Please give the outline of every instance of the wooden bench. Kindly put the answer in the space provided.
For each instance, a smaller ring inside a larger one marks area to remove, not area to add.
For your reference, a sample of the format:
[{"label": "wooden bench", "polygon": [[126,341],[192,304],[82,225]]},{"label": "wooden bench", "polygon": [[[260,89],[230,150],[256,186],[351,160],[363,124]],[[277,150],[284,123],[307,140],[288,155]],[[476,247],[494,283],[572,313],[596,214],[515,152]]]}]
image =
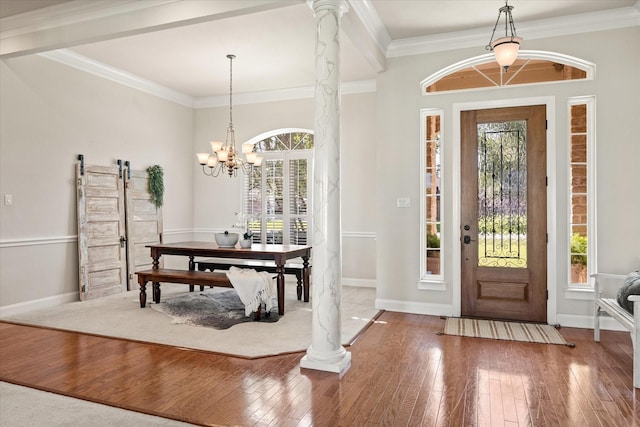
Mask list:
[{"label": "wooden bench", "polygon": [[[265,271],[271,273],[277,273],[277,268],[274,262],[258,260],[214,259],[195,260],[198,271],[203,271],[226,270],[232,267],[255,269],[257,271]],[[303,271],[304,265],[301,263],[289,262],[284,265],[284,274],[291,274],[296,276],[297,282],[296,292],[298,300],[302,300],[303,288]],[[304,302],[309,302],[309,287],[304,287]]]},{"label": "wooden bench", "polygon": [[633,346],[633,386],[640,389],[640,343],[640,329],[636,326],[640,324],[640,295],[630,295],[628,299],[633,303],[634,309],[634,314],[630,313],[619,305],[616,298],[611,298],[603,297],[603,293],[602,286],[604,281],[617,281],[620,287],[627,276],[614,274],[597,273],[592,275],[595,279],[595,307],[594,330],[594,341],[600,342],[600,316],[607,315],[619,322],[622,326],[630,332]]},{"label": "wooden bench", "polygon": [[[180,283],[189,285],[190,291],[194,291],[194,285],[205,286],[213,286],[234,288],[225,273],[220,273],[186,270],[179,270],[158,268],[136,272],[140,289],[140,308],[146,307],[146,286],[148,282],[152,282],[153,286],[152,290],[153,302],[160,303],[161,293],[160,282],[171,283]],[[257,321],[260,317],[260,306],[254,316]],[[284,307],[278,307],[280,315],[284,314]]]}]

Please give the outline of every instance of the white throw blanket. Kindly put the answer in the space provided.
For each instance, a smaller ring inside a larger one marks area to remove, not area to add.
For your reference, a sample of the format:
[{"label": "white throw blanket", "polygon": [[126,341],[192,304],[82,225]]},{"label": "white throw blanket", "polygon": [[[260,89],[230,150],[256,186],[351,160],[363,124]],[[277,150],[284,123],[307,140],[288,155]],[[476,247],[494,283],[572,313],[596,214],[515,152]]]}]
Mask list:
[{"label": "white throw blanket", "polygon": [[256,312],[261,303],[265,303],[267,313],[273,308],[273,299],[276,294],[276,287],[268,272],[258,272],[253,269],[243,269],[235,267],[230,267],[230,269],[225,273],[245,306],[245,313],[248,317],[252,312]]}]

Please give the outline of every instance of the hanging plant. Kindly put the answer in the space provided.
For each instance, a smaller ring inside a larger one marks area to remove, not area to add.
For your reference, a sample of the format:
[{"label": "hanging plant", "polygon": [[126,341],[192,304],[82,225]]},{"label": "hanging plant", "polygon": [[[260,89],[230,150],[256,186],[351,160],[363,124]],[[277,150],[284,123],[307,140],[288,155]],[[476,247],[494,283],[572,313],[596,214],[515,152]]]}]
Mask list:
[{"label": "hanging plant", "polygon": [[156,207],[161,207],[163,203],[164,186],[163,179],[163,171],[162,167],[158,165],[154,165],[147,168],[148,176],[149,176],[148,183],[148,190],[150,194],[152,203],[154,203]]}]

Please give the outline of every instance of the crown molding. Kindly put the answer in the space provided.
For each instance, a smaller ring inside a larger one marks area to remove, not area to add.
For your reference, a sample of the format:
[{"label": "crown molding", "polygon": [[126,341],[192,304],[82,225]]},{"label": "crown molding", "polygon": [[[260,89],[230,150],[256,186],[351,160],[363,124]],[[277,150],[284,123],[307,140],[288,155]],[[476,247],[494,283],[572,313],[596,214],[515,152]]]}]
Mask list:
[{"label": "crown molding", "polygon": [[[37,55],[118,83],[175,103],[187,107],[196,109],[220,107],[228,105],[228,96],[201,97],[197,98],[166,87],[133,74],[91,59],[67,49],[61,49],[53,51],[40,53]],[[251,104],[313,98],[315,94],[315,86],[302,87],[287,89],[234,94],[234,105]],[[341,94],[354,94],[372,92],[376,92],[376,81],[372,80],[345,82],[341,84]]]},{"label": "crown molding", "polygon": [[[287,89],[246,93],[234,94],[234,105],[252,104],[314,98],[315,94],[315,86],[302,87]],[[348,82],[341,83],[341,94],[345,95],[372,92],[376,92],[376,80],[367,80]],[[228,106],[229,98],[227,94],[223,96],[202,97],[195,99],[194,108],[199,109],[222,107]]]},{"label": "crown molding", "polygon": [[[631,27],[640,26],[640,1],[637,1],[633,6],[610,10],[517,23],[518,32],[525,40],[530,40],[608,30]],[[387,58],[407,56],[480,46],[485,46],[490,33],[487,29],[466,30],[423,37],[400,39],[391,41],[386,52]]]},{"label": "crown molding", "polygon": [[95,75],[138,90],[176,103],[190,108],[194,108],[195,100],[193,97],[166,87],[138,76],[119,69],[91,59],[67,49],[60,49],[52,51],[37,54],[37,55]]}]

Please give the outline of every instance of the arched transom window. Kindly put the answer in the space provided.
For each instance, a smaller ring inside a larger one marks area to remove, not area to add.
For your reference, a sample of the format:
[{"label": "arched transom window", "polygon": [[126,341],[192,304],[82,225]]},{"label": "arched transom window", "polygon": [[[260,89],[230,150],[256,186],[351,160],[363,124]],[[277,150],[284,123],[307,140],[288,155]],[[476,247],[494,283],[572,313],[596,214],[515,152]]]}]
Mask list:
[{"label": "arched transom window", "polygon": [[497,63],[492,54],[487,54],[462,61],[445,68],[430,76],[421,82],[421,88],[423,95],[433,94],[440,92],[520,85],[577,80],[592,79],[596,67],[591,63],[569,56],[552,52],[534,51],[521,51],[515,63],[505,72]]}]

